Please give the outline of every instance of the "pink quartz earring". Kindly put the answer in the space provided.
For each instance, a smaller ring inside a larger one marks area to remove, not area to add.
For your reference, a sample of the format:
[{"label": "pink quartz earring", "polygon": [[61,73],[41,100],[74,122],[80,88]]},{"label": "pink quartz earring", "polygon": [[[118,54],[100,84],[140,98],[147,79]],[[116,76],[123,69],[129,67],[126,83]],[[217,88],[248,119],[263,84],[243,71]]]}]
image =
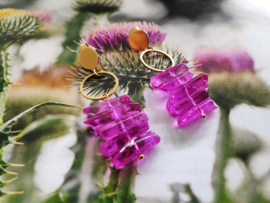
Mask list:
[{"label": "pink quartz earring", "polygon": [[[78,60],[84,69],[93,70],[93,73],[87,76],[80,84],[80,93],[86,98],[92,100],[102,100],[104,101],[91,106],[84,109],[83,112],[88,118],[84,123],[89,126],[104,139],[104,141],[100,148],[101,154],[104,156],[109,158],[116,168],[119,168],[136,159],[143,159],[146,151],[147,151],[160,142],[160,137],[152,131],[148,131],[149,128],[148,123],[148,118],[146,114],[142,112],[139,103],[132,102],[129,97],[125,95],[111,99],[107,99],[117,90],[118,84],[118,79],[113,73],[105,71],[101,71],[98,65],[98,56],[94,49],[86,44],[80,46],[80,51],[78,54]],[[99,97],[91,97],[83,91],[88,88],[84,88],[85,82],[95,76],[100,76],[104,74],[110,75],[115,79],[115,84],[111,91]],[[87,59],[93,59],[90,61]]]},{"label": "pink quartz earring", "polygon": [[[135,51],[142,51],[140,55],[140,60],[144,66],[151,70],[160,73],[150,78],[151,85],[154,89],[158,89],[169,93],[169,97],[167,102],[166,107],[168,111],[172,116],[177,117],[178,125],[182,127],[192,122],[201,118],[207,118],[205,117],[218,107],[208,96],[208,76],[203,73],[193,78],[193,73],[188,70],[187,61],[183,62],[179,64],[175,65],[174,60],[165,52],[161,51],[149,46],[149,39],[147,33],[146,33],[138,28],[135,28],[129,32],[129,44],[131,48]],[[157,52],[167,57],[171,62],[172,67],[166,70],[164,66],[159,69],[154,68],[150,66],[144,61],[143,56],[149,52]]]}]

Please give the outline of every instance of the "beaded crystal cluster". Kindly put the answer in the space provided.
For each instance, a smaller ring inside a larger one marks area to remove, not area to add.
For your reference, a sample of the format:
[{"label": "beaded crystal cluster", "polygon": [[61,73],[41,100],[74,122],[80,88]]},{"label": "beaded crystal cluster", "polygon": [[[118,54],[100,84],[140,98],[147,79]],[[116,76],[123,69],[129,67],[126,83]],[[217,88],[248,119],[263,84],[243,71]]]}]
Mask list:
[{"label": "beaded crystal cluster", "polygon": [[169,112],[172,116],[177,117],[178,125],[180,126],[184,126],[200,118],[205,118],[207,114],[211,113],[215,109],[217,108],[216,104],[209,98],[208,93],[208,76],[204,73],[197,76],[193,78],[193,73],[188,71],[188,68],[185,61],[182,63],[178,64],[155,76],[151,77],[151,80],[150,80],[152,87],[164,91],[169,92],[169,98],[167,102],[166,107]]},{"label": "beaded crystal cluster", "polygon": [[118,168],[128,163],[137,158],[143,158],[145,152],[160,142],[160,137],[152,131],[145,132],[149,129],[148,122],[148,118],[146,114],[142,112],[139,104],[132,101],[130,99],[127,95],[117,97],[85,108],[83,112],[88,116],[88,120],[84,123],[91,127],[92,127],[94,131],[100,135],[106,141],[101,146],[100,150],[103,156],[110,157],[112,163]]}]

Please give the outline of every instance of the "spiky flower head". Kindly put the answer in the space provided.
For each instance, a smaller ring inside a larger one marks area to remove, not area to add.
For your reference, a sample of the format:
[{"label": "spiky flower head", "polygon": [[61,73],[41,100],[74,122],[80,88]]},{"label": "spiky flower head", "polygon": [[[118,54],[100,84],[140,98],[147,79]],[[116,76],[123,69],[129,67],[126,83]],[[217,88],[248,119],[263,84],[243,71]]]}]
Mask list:
[{"label": "spiky flower head", "polygon": [[204,48],[201,48],[197,49],[194,55],[194,60],[198,65],[197,64],[197,69],[198,71],[202,71],[207,73],[214,72],[221,72],[226,71],[233,72],[250,71],[254,72],[254,62],[250,55],[245,51],[239,49],[233,48],[235,49],[216,49],[218,48],[210,49]]},{"label": "spiky flower head", "polygon": [[110,13],[117,11],[120,7],[122,3],[122,0],[76,0],[76,3],[73,9],[79,12],[87,12],[95,14]]},{"label": "spiky flower head", "polygon": [[194,61],[198,63],[197,70],[209,73],[209,87],[210,97],[221,107],[225,109],[229,110],[238,105],[244,103],[250,105],[261,107],[264,107],[270,104],[270,90],[268,86],[259,78],[257,76],[254,69],[254,63],[251,57],[247,52],[237,49],[198,49],[195,54]]},{"label": "spiky flower head", "polygon": [[130,49],[128,42],[129,33],[133,28],[137,27],[144,31],[148,34],[149,38],[149,45],[152,46],[160,45],[164,40],[166,36],[166,33],[161,31],[159,27],[155,23],[139,22],[126,22],[124,23],[113,23],[108,25],[100,26],[96,26],[91,28],[89,32],[85,38],[81,40],[81,43],[87,43],[92,46],[96,48],[97,51],[102,52],[106,52],[114,50],[117,51],[126,51]]},{"label": "spiky flower head", "polygon": [[[117,51],[104,53],[98,53],[99,57],[99,65],[102,70],[111,72],[116,75],[119,81],[119,86],[118,90],[122,90],[127,91],[127,94],[131,97],[133,101],[138,101],[142,106],[144,101],[142,94],[145,87],[151,88],[150,81],[151,77],[157,74],[157,73],[150,70],[145,67],[141,62],[139,53],[131,50],[126,50],[125,52],[121,52]],[[84,86],[84,90],[88,95],[95,96],[110,92],[113,87],[115,83],[114,79],[105,75],[100,76],[95,76],[86,82]],[[164,66],[168,68],[171,66],[170,62],[167,58],[162,55],[155,55],[154,53],[145,57],[145,61],[151,66],[156,68],[160,68]],[[82,68],[77,61],[72,68],[72,72],[70,78],[75,81],[75,85],[79,87],[82,80],[87,76],[93,72]],[[156,47],[166,52],[171,55],[174,60],[176,64],[184,61],[187,59],[177,49],[173,49],[165,46],[160,46]]]},{"label": "spiky flower head", "polygon": [[35,16],[24,10],[20,10],[8,8],[9,9],[1,9],[0,12],[0,46],[9,43],[15,42],[19,40],[23,37],[28,36],[35,34],[39,31],[39,29],[41,26],[41,22],[39,18]]}]

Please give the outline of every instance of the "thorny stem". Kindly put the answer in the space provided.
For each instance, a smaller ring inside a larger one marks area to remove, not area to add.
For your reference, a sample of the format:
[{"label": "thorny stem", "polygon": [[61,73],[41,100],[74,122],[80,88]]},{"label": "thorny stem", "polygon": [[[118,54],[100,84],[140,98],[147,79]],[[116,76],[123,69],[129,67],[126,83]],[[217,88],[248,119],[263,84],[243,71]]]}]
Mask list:
[{"label": "thorny stem", "polygon": [[230,110],[226,109],[220,108],[221,114],[220,122],[219,126],[218,135],[216,143],[216,158],[213,171],[213,175],[212,184],[215,191],[214,203],[225,203],[229,197],[227,195],[225,182],[224,171],[231,153],[230,147],[231,133],[231,129],[229,121],[229,116]]},{"label": "thorny stem", "polygon": [[7,99],[7,90],[10,83],[9,82],[8,77],[7,79],[8,73],[8,67],[9,67],[7,62],[8,60],[8,53],[4,50],[0,50],[0,126],[4,125],[3,124],[3,118],[5,110],[5,107]]}]

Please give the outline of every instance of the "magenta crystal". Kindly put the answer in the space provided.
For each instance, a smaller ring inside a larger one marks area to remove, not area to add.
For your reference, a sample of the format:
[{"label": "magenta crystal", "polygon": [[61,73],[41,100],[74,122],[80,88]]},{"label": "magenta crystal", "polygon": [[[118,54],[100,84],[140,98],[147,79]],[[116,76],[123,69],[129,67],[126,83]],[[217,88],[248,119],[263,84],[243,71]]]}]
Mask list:
[{"label": "magenta crystal", "polygon": [[153,132],[149,131],[144,134],[141,135],[129,140],[129,142],[125,143],[126,144],[122,143],[117,148],[121,150],[116,153],[116,154],[112,156],[111,161],[113,164],[114,162],[115,167],[118,168],[128,163],[132,160],[136,159],[140,155],[152,148],[152,147],[160,142],[160,137]]},{"label": "magenta crystal", "polygon": [[[159,138],[157,135],[152,132],[144,133],[149,129],[148,122],[148,118],[145,113],[141,112],[141,108],[139,104],[131,101],[127,95],[124,96],[105,101],[86,108],[83,112],[89,117],[84,123],[93,128],[93,130],[106,140],[101,146],[100,150],[103,156],[110,157],[125,150],[122,149],[131,142],[138,141],[138,144],[134,145],[136,149],[128,158],[125,158],[125,161],[119,160],[117,162],[117,158],[112,159],[116,167],[119,167],[135,159],[138,152],[142,153],[149,148],[158,143],[158,142],[145,149],[142,145],[143,141],[146,142],[152,143],[151,140]],[[156,136],[150,139],[150,137],[155,135]],[[138,145],[141,149],[139,150]]]},{"label": "magenta crystal", "polygon": [[208,82],[207,84],[208,76],[205,74],[201,74],[196,77],[192,79],[186,83],[182,85],[177,89],[174,90],[170,92],[169,98],[166,105],[167,110],[173,115],[176,116],[178,116],[173,114],[171,109],[173,105],[174,105],[177,103],[181,103],[184,101],[182,100],[188,99],[193,102],[192,98],[191,97],[198,92],[208,87]]},{"label": "magenta crystal", "polygon": [[186,63],[180,63],[170,68],[163,72],[162,72],[155,76],[151,77],[150,81],[152,86],[152,87],[165,91],[169,91],[175,89],[188,81],[193,77],[193,73],[189,72]]},{"label": "magenta crystal", "polygon": [[157,75],[152,77],[150,81],[152,86],[153,87],[160,90],[169,92],[169,97],[167,102],[166,107],[170,114],[175,117],[179,117],[178,122],[179,126],[183,126],[196,120],[200,118],[204,118],[208,114],[218,107],[216,105],[208,96],[208,76],[205,74],[201,74],[193,78],[193,73],[189,72],[187,67],[186,62],[176,65]]},{"label": "magenta crystal", "polygon": [[118,97],[102,102],[88,107],[84,109],[83,113],[89,116],[96,116],[103,113],[104,112],[111,109],[111,108],[119,106],[123,104],[127,104],[132,102],[128,96],[127,95],[123,95],[123,96]]},{"label": "magenta crystal", "polygon": [[199,118],[204,118],[204,115],[206,115],[210,113],[217,108],[216,104],[209,98],[208,97],[205,101],[194,107],[190,110],[181,116],[177,119],[179,127],[180,126],[184,126],[198,119]]}]

